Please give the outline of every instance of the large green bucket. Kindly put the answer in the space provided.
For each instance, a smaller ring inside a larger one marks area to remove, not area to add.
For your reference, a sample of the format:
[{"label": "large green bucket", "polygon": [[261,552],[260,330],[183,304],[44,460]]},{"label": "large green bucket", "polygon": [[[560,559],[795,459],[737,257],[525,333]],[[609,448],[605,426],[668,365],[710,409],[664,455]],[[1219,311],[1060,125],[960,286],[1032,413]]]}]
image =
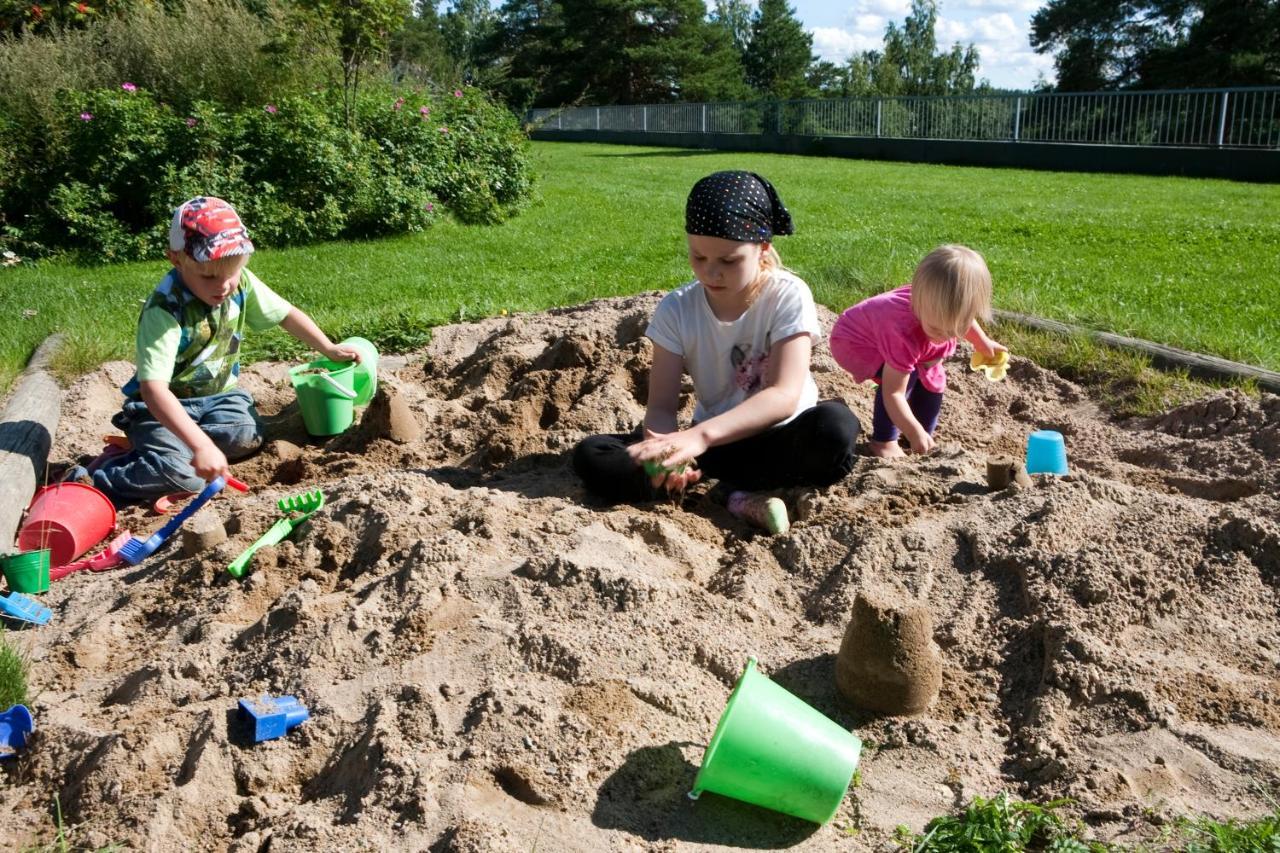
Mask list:
[{"label": "large green bucket", "polygon": [[336,435],[346,430],[354,421],[354,401],[356,393],[353,387],[354,367],[352,363],[333,362],[327,359],[321,359],[290,369],[290,377],[296,392],[305,427],[310,435],[320,437]]},{"label": "large green bucket", "polygon": [[361,361],[354,366],[353,387],[357,395],[354,401],[354,406],[358,407],[366,405],[370,402],[376,392],[377,380],[378,351],[372,343],[362,337],[350,337],[340,342],[340,346],[350,346],[356,349],[361,355]]},{"label": "large green bucket", "polygon": [[735,687],[706,752],[689,797],[696,798],[706,790],[821,824],[833,818],[851,781],[860,756],[861,740],[757,671],[755,657],[751,657]]},{"label": "large green bucket", "polygon": [[0,570],[12,592],[27,593],[40,593],[48,591],[50,587],[50,550],[46,548],[0,557]]}]

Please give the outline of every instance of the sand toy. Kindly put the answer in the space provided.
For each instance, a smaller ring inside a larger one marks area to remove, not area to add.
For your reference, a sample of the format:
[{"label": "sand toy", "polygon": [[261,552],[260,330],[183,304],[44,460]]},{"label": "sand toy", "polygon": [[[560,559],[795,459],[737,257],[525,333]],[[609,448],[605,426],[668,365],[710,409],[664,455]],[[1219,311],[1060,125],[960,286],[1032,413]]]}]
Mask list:
[{"label": "sand toy", "polygon": [[1027,439],[1026,470],[1028,474],[1040,474],[1065,475],[1069,473],[1064,439],[1061,433],[1051,430],[1038,430],[1031,433]]},{"label": "sand toy", "polygon": [[318,489],[298,495],[286,497],[277,501],[277,507],[285,516],[277,521],[271,528],[230,563],[226,569],[233,577],[240,578],[244,576],[250,561],[257,550],[281,542],[313,514],[324,506],[325,500],[323,492]]},{"label": "sand toy", "polygon": [[0,569],[11,591],[23,593],[40,593],[48,590],[50,581],[50,550],[46,548],[7,555],[0,559]]},{"label": "sand toy", "polygon": [[29,709],[22,705],[14,705],[6,711],[0,714],[0,760],[16,757],[17,751],[25,747],[28,734],[34,729],[33,719]]},{"label": "sand toy", "polygon": [[755,657],[751,657],[735,687],[706,752],[689,796],[695,800],[706,790],[822,824],[833,818],[851,781],[860,756],[861,740],[757,671]]},{"label": "sand toy", "polygon": [[211,481],[191,503],[153,535],[144,541],[132,536],[119,550],[119,554],[129,565],[137,565],[157,550],[184,522],[227,485],[242,491],[247,491],[248,487],[235,478],[225,478],[220,476]]},{"label": "sand toy", "polygon": [[0,617],[36,625],[43,625],[49,622],[52,615],[52,611],[27,595],[19,593],[11,593],[8,597],[0,596]]},{"label": "sand toy", "polygon": [[988,357],[975,350],[970,359],[970,366],[972,370],[983,372],[988,380],[994,382],[1003,380],[1006,376],[1009,360],[1009,353],[1005,351],[999,351]]},{"label": "sand toy", "polygon": [[52,569],[50,573],[51,580],[60,580],[78,571],[87,570],[95,572],[106,571],[126,564],[120,554],[121,549],[132,537],[127,531],[120,534],[109,542],[107,547],[95,556]]},{"label": "sand toy", "polygon": [[352,362],[345,363],[321,359],[290,369],[289,374],[296,393],[305,428],[309,436],[326,437],[342,433],[353,423],[355,401],[358,395],[355,385],[356,364]]},{"label": "sand toy", "polygon": [[309,712],[294,696],[274,697],[265,695],[257,699],[239,699],[240,718],[251,720],[253,724],[253,743],[280,737],[286,734],[292,729],[309,719]]},{"label": "sand toy", "polygon": [[69,563],[86,553],[110,534],[116,524],[116,512],[111,500],[97,488],[77,482],[61,482],[37,490],[29,506],[18,536],[18,547],[25,551],[47,548],[51,551],[50,566],[57,567]]}]

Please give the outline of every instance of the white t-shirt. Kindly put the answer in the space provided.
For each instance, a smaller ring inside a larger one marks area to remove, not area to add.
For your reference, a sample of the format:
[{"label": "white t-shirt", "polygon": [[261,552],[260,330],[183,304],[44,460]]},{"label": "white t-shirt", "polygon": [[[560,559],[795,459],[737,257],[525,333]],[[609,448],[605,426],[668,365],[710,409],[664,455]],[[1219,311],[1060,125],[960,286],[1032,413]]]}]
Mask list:
[{"label": "white t-shirt", "polygon": [[[669,292],[660,303],[645,333],[658,346],[683,357],[685,369],[692,379],[697,399],[693,420],[699,422],[724,413],[764,387],[768,357],[772,343],[802,333],[808,333],[816,343],[821,333],[813,298],[807,283],[789,271],[778,270],[771,276],[747,311],[735,321],[725,322],[715,318],[702,285],[697,280]],[[818,391],[812,375],[808,373],[796,410],[782,424],[817,403]]]}]

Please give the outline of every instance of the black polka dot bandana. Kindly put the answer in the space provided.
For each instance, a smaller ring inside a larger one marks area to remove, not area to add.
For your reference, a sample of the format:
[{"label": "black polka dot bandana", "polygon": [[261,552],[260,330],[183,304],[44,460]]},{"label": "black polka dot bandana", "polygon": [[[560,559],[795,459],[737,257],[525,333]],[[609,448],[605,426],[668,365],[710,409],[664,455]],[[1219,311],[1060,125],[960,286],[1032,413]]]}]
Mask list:
[{"label": "black polka dot bandana", "polygon": [[686,205],[686,234],[716,237],[735,241],[759,243],[769,242],[777,235],[790,235],[795,231],[791,217],[772,184],[759,174],[743,171],[722,171],[710,175],[698,181],[690,192]]}]

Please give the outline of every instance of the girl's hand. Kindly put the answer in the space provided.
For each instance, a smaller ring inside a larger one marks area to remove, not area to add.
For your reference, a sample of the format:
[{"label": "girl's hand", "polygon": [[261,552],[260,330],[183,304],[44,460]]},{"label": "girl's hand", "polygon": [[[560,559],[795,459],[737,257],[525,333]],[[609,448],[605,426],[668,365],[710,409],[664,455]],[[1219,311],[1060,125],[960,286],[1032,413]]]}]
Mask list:
[{"label": "girl's hand", "polygon": [[665,434],[656,433],[646,427],[644,431],[644,439],[628,448],[629,455],[638,466],[650,462],[668,470],[651,475],[651,482],[655,488],[664,487],[669,491],[681,491],[700,480],[701,472],[692,466],[698,456],[707,449],[705,441],[696,430],[686,430]]},{"label": "girl's hand", "polygon": [[980,352],[988,359],[993,359],[999,352],[1008,352],[1007,348],[991,338],[984,338],[979,344],[975,344],[975,348]]},{"label": "girl's hand", "polygon": [[918,433],[907,435],[913,452],[919,455],[926,455],[932,452],[936,447],[936,443],[933,437],[929,433],[925,432],[921,429]]},{"label": "girl's hand", "polygon": [[350,346],[343,346],[331,344],[330,346],[320,350],[324,356],[332,361],[341,362],[347,362],[351,361],[360,362],[361,358],[359,351],[355,348]]}]

